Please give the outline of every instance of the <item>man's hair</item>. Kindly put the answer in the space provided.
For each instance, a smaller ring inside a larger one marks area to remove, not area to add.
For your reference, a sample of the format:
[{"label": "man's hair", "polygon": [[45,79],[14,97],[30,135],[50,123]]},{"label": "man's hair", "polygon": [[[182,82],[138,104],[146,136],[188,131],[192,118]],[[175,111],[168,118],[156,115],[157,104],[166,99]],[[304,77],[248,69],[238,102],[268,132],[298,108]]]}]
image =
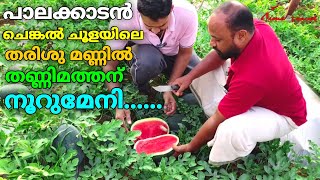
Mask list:
[{"label": "man's hair", "polygon": [[138,0],[137,7],[139,12],[143,15],[148,17],[154,21],[156,21],[161,18],[167,17],[170,14],[172,5],[172,0]]},{"label": "man's hair", "polygon": [[226,16],[227,14],[226,23],[228,27],[229,27],[230,31],[234,33],[237,31],[242,30],[242,29],[247,31],[252,34],[253,34],[255,28],[253,22],[253,16],[249,8],[242,4],[236,1],[229,1],[224,3],[219,7],[217,8],[215,12],[223,12]]}]

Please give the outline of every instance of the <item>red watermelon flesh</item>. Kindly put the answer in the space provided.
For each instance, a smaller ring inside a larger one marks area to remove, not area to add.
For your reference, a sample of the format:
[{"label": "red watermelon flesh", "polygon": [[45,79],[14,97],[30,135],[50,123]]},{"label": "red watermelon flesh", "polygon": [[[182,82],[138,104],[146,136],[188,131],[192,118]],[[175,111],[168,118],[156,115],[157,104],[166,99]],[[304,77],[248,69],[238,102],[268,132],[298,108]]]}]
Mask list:
[{"label": "red watermelon flesh", "polygon": [[145,153],[151,155],[161,155],[166,154],[173,150],[172,147],[173,145],[177,145],[179,143],[179,139],[177,136],[169,134],[165,134],[167,135],[156,136],[158,137],[149,138],[137,141],[134,146],[138,154]]},{"label": "red watermelon flesh", "polygon": [[146,119],[145,119],[137,121],[132,125],[131,130],[131,131],[136,130],[137,130],[141,131],[141,135],[136,139],[139,140],[154,137],[161,135],[168,134],[169,132],[169,128],[168,124],[164,121],[160,119],[156,118],[148,118]]}]

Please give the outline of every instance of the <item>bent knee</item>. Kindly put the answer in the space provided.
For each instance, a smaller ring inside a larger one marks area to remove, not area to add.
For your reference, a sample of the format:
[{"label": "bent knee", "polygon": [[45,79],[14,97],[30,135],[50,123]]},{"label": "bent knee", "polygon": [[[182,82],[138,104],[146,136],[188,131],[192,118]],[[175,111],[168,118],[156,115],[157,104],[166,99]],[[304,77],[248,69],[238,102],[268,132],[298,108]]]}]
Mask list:
[{"label": "bent knee", "polygon": [[229,142],[232,147],[237,151],[248,152],[250,153],[254,148],[256,144],[256,142],[254,142],[245,125],[239,125],[225,121],[224,123],[220,124],[219,129],[219,137],[224,139]]}]

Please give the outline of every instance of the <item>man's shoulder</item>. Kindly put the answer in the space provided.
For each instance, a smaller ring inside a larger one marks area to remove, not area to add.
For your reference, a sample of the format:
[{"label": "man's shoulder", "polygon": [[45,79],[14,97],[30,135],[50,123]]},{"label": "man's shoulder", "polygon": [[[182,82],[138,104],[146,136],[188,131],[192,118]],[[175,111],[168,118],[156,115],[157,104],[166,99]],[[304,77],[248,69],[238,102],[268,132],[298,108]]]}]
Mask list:
[{"label": "man's shoulder", "polygon": [[131,30],[137,30],[135,29],[139,28],[138,14],[137,5],[137,0],[126,0],[126,3],[130,3],[131,4],[131,8],[132,14],[133,15],[131,19],[116,19],[110,20],[110,25],[108,26],[116,26],[120,29]]},{"label": "man's shoulder", "polygon": [[258,19],[254,19],[254,23],[255,29],[258,29],[262,35],[265,35],[266,33],[272,35],[272,36],[276,35],[272,27],[266,22],[262,20]]},{"label": "man's shoulder", "polygon": [[[196,9],[194,5],[192,4],[187,0],[172,0],[172,5],[173,3],[174,8],[184,11],[189,12],[196,13]],[[129,0],[125,1],[131,3],[132,7],[130,8],[134,11],[138,10],[137,9],[137,6],[138,0]]]},{"label": "man's shoulder", "polygon": [[137,8],[137,0],[127,0],[125,1],[131,4],[131,8],[132,10],[136,10]]},{"label": "man's shoulder", "polygon": [[267,23],[262,20],[257,18],[255,18],[253,19],[254,25],[258,25],[265,24]]},{"label": "man's shoulder", "polygon": [[126,0],[126,3],[130,3],[131,5],[131,10],[133,14],[133,18],[129,19],[132,20],[138,17],[139,11],[138,13],[138,9],[137,5],[138,7],[137,3],[138,5],[138,0]]},{"label": "man's shoulder", "polygon": [[183,12],[192,14],[196,15],[197,13],[195,6],[190,3],[189,1],[185,0],[173,0],[172,2],[175,10],[177,10],[177,12]]}]

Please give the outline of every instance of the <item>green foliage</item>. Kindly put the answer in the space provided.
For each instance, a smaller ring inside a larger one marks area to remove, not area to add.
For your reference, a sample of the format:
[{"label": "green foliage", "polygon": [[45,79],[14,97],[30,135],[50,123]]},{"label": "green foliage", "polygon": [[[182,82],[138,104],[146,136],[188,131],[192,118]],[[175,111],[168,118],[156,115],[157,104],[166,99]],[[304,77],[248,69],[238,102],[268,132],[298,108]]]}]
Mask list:
[{"label": "green foliage", "polygon": [[320,148],[314,143],[310,141],[309,141],[311,145],[310,148],[312,151],[310,154],[308,153],[298,156],[300,155],[295,155],[295,156],[297,160],[294,162],[296,167],[299,169],[299,174],[304,177],[309,177],[307,178],[311,179],[314,177],[319,178],[320,176],[320,171],[318,167],[319,167],[320,163]]},{"label": "green foliage", "polygon": [[[306,80],[315,91],[316,93],[320,94],[320,65],[318,60],[320,57],[320,32],[319,30],[320,26],[320,22],[319,18],[320,14],[320,1],[310,0],[308,1],[302,1],[297,9],[293,14],[294,17],[310,17],[317,16],[317,21],[307,22],[308,21],[294,22],[281,21],[275,22],[268,22],[274,30],[278,36],[280,40],[296,70],[302,74]],[[256,18],[260,18],[267,12],[271,12],[269,16],[276,17],[283,17],[286,11],[284,7],[286,1],[278,3],[282,6],[280,6],[273,11],[270,10],[270,7],[277,5],[277,1],[258,1],[254,3],[249,0],[242,1],[254,12]]]},{"label": "green foliage", "polygon": [[[177,158],[162,158],[159,164],[155,163],[151,157],[144,155],[138,155],[133,149],[134,139],[139,135],[135,132],[126,133],[118,120],[114,120],[114,110],[92,110],[88,111],[66,110],[57,116],[52,114],[47,110],[39,110],[32,116],[28,115],[21,111],[0,108],[0,178],[15,179],[74,179],[77,171],[78,160],[75,156],[77,151],[61,148],[55,149],[52,145],[55,130],[63,123],[71,124],[78,128],[84,141],[78,143],[86,156],[84,169],[79,175],[79,179],[206,179],[309,179],[320,178],[320,149],[316,145],[312,145],[313,154],[298,156],[292,162],[287,156],[291,145],[287,143],[281,145],[278,140],[258,144],[257,151],[239,161],[219,167],[214,167],[208,163],[209,147],[204,147],[198,152],[194,154],[187,153]],[[320,92],[320,59],[319,22],[313,24],[282,22],[270,22],[270,25],[274,28],[296,69],[302,73],[318,93]],[[101,49],[106,42],[92,43],[83,43],[76,41],[4,41],[1,33],[0,50],[0,85],[5,84],[4,75],[9,68],[17,62],[4,61],[4,52],[9,49],[29,49],[34,45],[38,45],[42,48],[51,49],[63,49],[66,53],[68,59],[71,51],[77,49],[81,51],[89,49]],[[18,32],[37,29],[41,31],[54,30],[58,27],[63,27],[65,35],[82,30],[103,30],[107,28],[109,21],[89,20],[83,20],[79,21],[69,20],[58,21],[54,20],[28,21],[15,21],[15,25],[0,26],[0,32],[7,30]],[[61,6],[73,7],[78,6],[115,6],[123,4],[125,0],[52,0],[48,1],[40,0],[5,0],[0,3],[0,15],[6,10],[16,10],[18,6],[51,6],[55,9]],[[179,136],[181,143],[188,143],[207,119],[199,106],[186,104],[182,99],[177,98],[178,108],[178,113],[185,115],[184,122],[190,125],[191,129],[187,130],[184,125],[180,124],[180,130],[175,134]],[[211,49],[209,44],[210,38],[207,29],[207,20],[212,11],[222,1],[205,1],[198,11],[200,24],[195,49],[199,56],[203,58]],[[33,89],[36,94],[45,92],[63,94],[71,93],[78,94],[86,93],[94,95],[107,92],[103,84],[74,83],[70,84],[54,84],[50,90],[37,90]],[[38,70],[43,70],[49,65],[55,66],[58,71],[63,70],[70,72],[80,70],[91,71],[101,69],[89,66],[84,62],[71,62],[67,60],[65,65],[59,65],[55,62],[30,62],[24,63],[23,71]],[[127,72],[122,88],[125,95],[125,102],[130,103],[138,102],[143,103],[148,102],[147,96],[140,95],[131,81],[131,78]],[[277,4],[276,0],[268,1],[264,0],[258,1],[244,0],[256,17],[260,17],[268,11],[270,7]],[[162,110],[154,110],[136,109],[131,111],[134,120],[150,117],[158,117],[167,119]],[[302,2],[306,6],[315,5],[314,9],[309,10],[303,9],[296,11],[297,15],[309,16],[313,13],[319,14],[319,4],[311,0]],[[163,103],[162,96],[158,94],[153,103]],[[280,15],[284,13],[284,8],[280,8],[272,15]],[[193,3],[200,7],[202,0],[194,0]]]}]

